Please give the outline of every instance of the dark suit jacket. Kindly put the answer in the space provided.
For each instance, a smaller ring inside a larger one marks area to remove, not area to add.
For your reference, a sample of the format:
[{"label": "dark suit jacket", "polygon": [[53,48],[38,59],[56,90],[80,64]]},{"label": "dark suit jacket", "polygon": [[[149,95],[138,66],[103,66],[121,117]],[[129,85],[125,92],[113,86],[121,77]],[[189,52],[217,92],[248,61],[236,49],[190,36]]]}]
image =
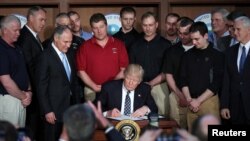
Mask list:
[{"label": "dark suit jacket", "polygon": [[250,55],[249,51],[246,59],[245,62],[244,68],[242,73],[239,73],[237,64],[237,60],[239,47],[239,43],[231,47],[226,50],[226,62],[225,60],[226,66],[225,70],[221,99],[220,97],[221,108],[228,108],[230,109],[231,119],[232,122],[237,121],[237,120],[239,109],[244,109],[245,112],[247,117],[247,120],[250,121],[250,101],[249,103],[250,97]]},{"label": "dark suit jacket", "polygon": [[62,121],[62,117],[64,112],[70,105],[70,99],[72,99],[74,104],[75,103],[79,103],[80,98],[77,91],[76,84],[77,83],[75,66],[73,57],[67,54],[67,56],[71,69],[71,77],[70,81],[68,80],[66,72],[60,58],[52,46],[51,45],[46,49],[44,51],[39,58],[37,67],[36,71],[37,81],[37,90],[39,102],[41,109],[42,115],[44,115],[50,112],[54,112],[58,121]]},{"label": "dark suit jacket", "polygon": [[[41,45],[39,42],[25,25],[21,30],[20,33],[20,35],[18,39],[18,44],[21,48],[24,54],[25,60],[29,75],[32,88],[32,89],[36,90],[35,85],[35,66],[37,63],[38,56],[39,56],[42,51]],[[30,106],[28,106],[28,111],[34,113],[32,112],[37,112],[38,104],[36,93],[33,90],[33,93],[32,102]]]},{"label": "dark suit jacket", "polygon": [[[98,100],[100,100],[102,104],[102,107],[103,111],[111,110],[115,108],[121,110],[122,96],[122,90],[123,80],[113,80],[104,84],[102,87]],[[140,83],[135,90],[134,99],[134,111],[140,108],[145,105],[149,107],[151,111],[151,112],[156,113],[158,112],[158,109],[156,105],[154,100],[151,95],[151,90],[150,86],[144,83]]]},{"label": "dark suit jacket", "polygon": [[34,81],[35,66],[37,62],[38,57],[42,51],[41,45],[38,41],[29,30],[25,25],[21,30],[20,33],[20,35],[18,39],[18,45],[22,48],[24,55],[27,67],[28,67],[28,69],[32,84],[35,80]]}]

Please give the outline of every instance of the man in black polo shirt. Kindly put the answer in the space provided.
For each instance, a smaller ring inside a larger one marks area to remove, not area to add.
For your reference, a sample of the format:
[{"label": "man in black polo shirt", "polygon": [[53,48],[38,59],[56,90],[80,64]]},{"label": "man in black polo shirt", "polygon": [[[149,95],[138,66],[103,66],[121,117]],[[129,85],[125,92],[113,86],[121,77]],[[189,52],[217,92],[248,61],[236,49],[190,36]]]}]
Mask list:
[{"label": "man in black polo shirt", "polygon": [[193,43],[195,47],[186,52],[183,56],[181,65],[180,76],[180,86],[185,97],[189,104],[187,112],[187,121],[188,127],[191,132],[191,126],[194,120],[196,120],[200,116],[207,114],[213,114],[219,118],[220,118],[219,111],[219,105],[218,92],[221,86],[223,74],[224,66],[224,54],[213,48],[213,44],[208,42],[208,30],[206,24],[202,22],[195,22],[190,28],[190,32]]},{"label": "man in black polo shirt", "polygon": [[25,127],[26,110],[25,106],[26,107],[30,104],[32,95],[29,83],[28,72],[27,73],[24,57],[19,47],[14,44],[17,40],[20,34],[21,24],[18,18],[12,15],[4,17],[1,23],[1,28],[2,36],[0,39],[0,108],[0,120],[6,120],[17,126],[21,127]]},{"label": "man in black polo shirt", "polygon": [[177,122],[182,128],[186,128],[187,127],[186,123],[186,119],[187,103],[185,98],[179,86],[179,82],[180,80],[179,75],[180,65],[181,59],[184,53],[185,52],[192,48],[193,46],[192,40],[190,36],[189,29],[193,23],[193,20],[189,18],[185,17],[180,21],[180,25],[178,31],[178,35],[181,40],[182,41],[178,43],[173,46],[167,53],[163,69],[164,69],[164,73],[166,73],[166,77],[167,83],[171,91],[170,96],[169,94],[170,114],[170,118],[171,118],[177,121]]},{"label": "man in black polo shirt", "polygon": [[143,82],[145,82],[149,84],[152,88],[152,89],[151,93],[155,101],[158,108],[160,114],[167,115],[169,106],[168,105],[168,90],[167,86],[164,82],[165,80],[165,76],[162,71],[162,69],[164,57],[168,48],[170,48],[171,44],[170,42],[162,37],[156,32],[158,27],[158,24],[157,19],[154,13],[150,12],[146,12],[142,17],[141,19],[142,23],[142,27],[144,34],[144,36],[140,37],[137,41],[132,47],[129,54],[130,63],[139,64],[142,66],[145,71],[144,77],[143,78]]},{"label": "man in black polo shirt", "polygon": [[112,36],[123,41],[124,42],[128,53],[132,45],[136,40],[139,36],[140,35],[133,27],[136,20],[136,12],[134,8],[130,7],[123,7],[120,12],[120,19],[122,27],[120,29],[117,33]]}]

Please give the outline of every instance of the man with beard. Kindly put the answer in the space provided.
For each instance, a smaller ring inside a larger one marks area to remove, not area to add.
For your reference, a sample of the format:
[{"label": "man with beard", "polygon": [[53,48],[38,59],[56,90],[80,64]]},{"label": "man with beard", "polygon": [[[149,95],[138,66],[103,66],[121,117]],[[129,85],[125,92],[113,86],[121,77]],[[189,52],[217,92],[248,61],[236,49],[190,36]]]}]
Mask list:
[{"label": "man with beard", "polygon": [[71,21],[71,29],[74,35],[75,35],[84,39],[85,41],[91,38],[92,38],[93,35],[91,33],[87,32],[82,29],[81,24],[80,16],[77,12],[73,11],[70,11],[67,13]]},{"label": "man with beard", "polygon": [[175,44],[180,40],[177,33],[177,20],[181,17],[178,14],[174,13],[171,13],[167,14],[167,15],[165,19],[165,27],[166,29],[165,34],[165,38],[171,42],[173,46]]},{"label": "man with beard", "polygon": [[182,128],[186,128],[187,127],[186,118],[187,106],[187,102],[182,92],[181,92],[179,75],[181,59],[184,53],[190,49],[194,46],[190,35],[189,29],[193,23],[193,20],[187,17],[185,17],[180,21],[178,33],[181,41],[172,47],[168,53],[167,53],[164,65],[164,73],[166,73],[166,77],[167,83],[171,91],[170,96],[169,94],[170,112],[170,118],[171,118],[177,121],[177,122]]}]

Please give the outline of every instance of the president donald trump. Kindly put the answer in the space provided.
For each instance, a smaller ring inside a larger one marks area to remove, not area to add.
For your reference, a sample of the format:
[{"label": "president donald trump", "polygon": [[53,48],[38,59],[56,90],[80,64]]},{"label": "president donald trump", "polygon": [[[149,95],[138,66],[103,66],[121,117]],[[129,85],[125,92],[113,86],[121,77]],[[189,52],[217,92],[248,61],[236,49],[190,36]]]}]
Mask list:
[{"label": "president donald trump", "polygon": [[158,110],[154,100],[151,95],[151,88],[148,84],[144,83],[141,83],[143,77],[144,71],[142,67],[140,65],[136,64],[131,64],[125,69],[124,74],[124,80],[113,80],[108,82],[103,85],[101,90],[99,99],[97,100],[101,101],[103,110],[105,115],[109,117],[117,117],[123,115],[125,115],[135,117],[140,117],[146,115],[151,112],[156,113],[158,112]]}]

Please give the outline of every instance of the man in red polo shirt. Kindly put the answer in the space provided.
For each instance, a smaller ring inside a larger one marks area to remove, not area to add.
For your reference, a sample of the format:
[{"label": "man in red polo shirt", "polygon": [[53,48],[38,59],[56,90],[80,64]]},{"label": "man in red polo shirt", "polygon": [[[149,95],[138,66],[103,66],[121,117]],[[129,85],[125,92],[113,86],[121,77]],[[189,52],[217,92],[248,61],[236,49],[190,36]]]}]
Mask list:
[{"label": "man in red polo shirt", "polygon": [[92,15],[90,19],[90,23],[92,30],[95,36],[89,40],[85,42],[81,46],[77,53],[76,59],[77,67],[78,74],[81,79],[86,85],[84,92],[85,96],[85,100],[95,100],[96,96],[95,93],[100,92],[102,83],[115,79],[120,79],[124,77],[123,74],[124,69],[128,66],[128,58],[126,50],[124,43],[112,37],[107,35],[107,21],[104,15],[100,13],[97,13]]}]

